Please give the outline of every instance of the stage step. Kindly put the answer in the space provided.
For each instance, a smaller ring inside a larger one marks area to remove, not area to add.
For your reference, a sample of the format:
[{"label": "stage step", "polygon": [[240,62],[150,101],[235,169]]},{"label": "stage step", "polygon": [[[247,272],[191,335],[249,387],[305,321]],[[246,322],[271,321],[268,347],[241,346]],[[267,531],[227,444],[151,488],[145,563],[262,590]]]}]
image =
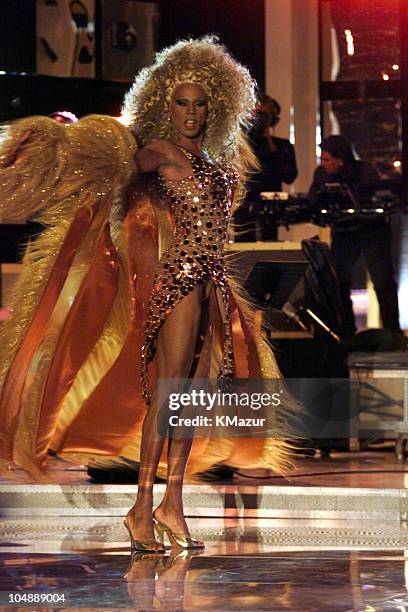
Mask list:
[{"label": "stage step", "polygon": [[[286,519],[189,518],[188,522],[193,536],[206,542],[205,556],[220,555],[250,555],[256,553],[264,555],[278,551],[299,550],[381,550],[397,550],[406,549],[408,545],[408,532],[406,524],[392,521],[358,520]],[[0,554],[9,553],[14,555],[18,552],[24,555],[40,553],[45,554],[111,554],[122,555],[128,553],[128,534],[123,525],[121,517],[49,517],[24,517],[0,520]]]},{"label": "stage step", "polygon": [[[184,486],[184,507],[188,517],[217,517],[280,518],[394,520],[408,520],[408,489],[385,489],[341,487],[287,486],[219,485],[198,484]],[[0,484],[0,518],[55,516],[123,516],[133,503],[137,490],[137,485],[113,485],[83,484],[62,485],[18,484]],[[159,484],[154,489],[154,504],[158,503],[164,492],[165,485]]]}]

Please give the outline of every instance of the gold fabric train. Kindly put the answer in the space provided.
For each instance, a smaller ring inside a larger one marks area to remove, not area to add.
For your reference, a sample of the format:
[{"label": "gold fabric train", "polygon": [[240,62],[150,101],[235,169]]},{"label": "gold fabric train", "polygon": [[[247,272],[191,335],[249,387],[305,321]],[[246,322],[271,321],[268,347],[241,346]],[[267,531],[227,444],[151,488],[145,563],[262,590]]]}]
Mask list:
[{"label": "gold fabric train", "polygon": [[[0,149],[0,221],[21,222],[34,215],[47,228],[26,250],[23,269],[15,288],[11,316],[0,328],[2,394],[0,402],[0,439],[2,466],[12,462],[22,466],[36,481],[52,481],[47,469],[48,450],[53,450],[63,458],[80,461],[96,455],[139,459],[141,425],[146,409],[140,384],[142,332],[156,264],[172,237],[171,215],[137,175],[133,160],[136,144],[129,130],[110,117],[92,115],[66,127],[42,116],[17,121],[3,133]],[[265,467],[283,474],[290,464],[290,447],[277,435],[270,439],[214,438],[195,438],[187,470],[191,474],[208,469],[212,464],[225,462],[236,467]],[[272,353],[263,337],[250,306],[243,296],[237,283],[231,278],[233,338],[237,377],[276,377],[279,373]],[[216,290],[212,287],[207,298],[210,320],[195,374],[205,371],[213,378],[218,370],[221,348],[222,315]],[[151,385],[155,377],[154,362],[150,369]],[[160,468],[162,474],[165,466],[164,456]]]}]

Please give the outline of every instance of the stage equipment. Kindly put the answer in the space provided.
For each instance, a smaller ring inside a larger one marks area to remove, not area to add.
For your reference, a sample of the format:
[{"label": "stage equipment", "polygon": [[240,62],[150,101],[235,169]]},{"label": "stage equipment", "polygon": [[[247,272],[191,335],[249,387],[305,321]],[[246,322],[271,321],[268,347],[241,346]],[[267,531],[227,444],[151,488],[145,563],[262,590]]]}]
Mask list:
[{"label": "stage equipment", "polygon": [[350,434],[353,450],[360,450],[360,439],[381,438],[385,437],[396,439],[396,453],[399,459],[408,459],[408,351],[395,351],[391,352],[375,352],[367,353],[359,352],[351,353],[348,358],[348,364],[351,382],[350,387]]},{"label": "stage equipment", "polygon": [[[231,265],[234,273],[240,280],[251,297],[264,312],[265,319],[272,329],[284,332],[297,332],[312,338],[311,328],[318,329],[338,343],[341,326],[331,311],[333,304],[324,293],[324,287],[319,288],[318,284],[322,277],[324,265],[323,258],[320,251],[318,258],[312,254],[328,245],[316,240],[301,243],[279,242],[235,243],[227,245],[227,249],[232,255]],[[327,285],[332,279],[326,273],[324,281]]]},{"label": "stage equipment", "polygon": [[[302,241],[302,249],[310,265],[305,274],[305,290],[304,301],[300,307],[305,309],[305,316],[313,322],[319,324],[319,328],[330,335],[332,340],[338,341],[344,334],[341,312],[341,303],[337,277],[332,265],[329,246],[317,236]],[[316,315],[320,321],[316,321]]]},{"label": "stage equipment", "polygon": [[399,197],[390,187],[380,183],[373,185],[368,185],[360,188],[354,192],[345,183],[325,183],[318,192],[314,205],[317,209],[317,225],[330,225],[336,222],[336,228],[344,224],[344,228],[361,224],[362,228],[366,224],[388,216],[396,212],[402,212],[404,208]]},{"label": "stage equipment", "polygon": [[244,285],[250,295],[261,308],[268,304],[277,309],[281,309],[302,277],[308,264],[303,254],[300,243],[284,242],[257,242],[255,243],[234,243],[226,245],[228,252],[232,254],[231,264],[234,272]]},{"label": "stage equipment", "polygon": [[149,65],[153,62],[155,51],[157,47],[156,40],[158,13],[157,4],[152,2],[138,2],[130,0],[104,0],[101,4],[101,77],[107,80],[132,81],[136,73],[142,68]]},{"label": "stage equipment", "polygon": [[[316,406],[309,402],[305,404],[306,413],[295,426],[298,432],[312,432],[311,424],[323,414],[340,414],[335,404],[339,395],[332,390],[330,381],[320,379],[344,378],[347,372],[343,366],[343,356],[339,348],[342,329],[336,277],[328,261],[328,245],[315,238],[301,243],[276,242],[237,243],[228,245],[228,251],[233,253],[233,272],[240,278],[251,297],[259,307],[267,327],[269,338],[276,350],[275,354],[282,373],[288,379],[287,384],[293,396],[303,403],[305,398],[303,380],[309,378],[305,383],[314,397],[314,389],[324,390],[324,399]],[[316,448],[328,453],[332,448],[340,446],[340,441],[320,437],[313,443],[310,453]],[[346,427],[348,411],[347,401],[348,393],[346,388],[345,401],[342,405]]]},{"label": "stage equipment", "polygon": [[54,76],[67,77],[82,77],[95,78],[95,0],[60,0],[54,3],[47,0],[37,0],[36,7],[37,37],[37,73]]},{"label": "stage equipment", "polygon": [[262,202],[252,208],[257,224],[262,225],[266,218],[278,225],[288,226],[301,223],[311,223],[321,226],[325,226],[340,222],[369,222],[399,212],[406,212],[406,205],[401,204],[401,199],[394,190],[381,183],[365,188],[355,196],[346,185],[339,183],[327,183],[324,189],[320,190],[315,200],[311,201],[305,193],[288,194],[281,192],[261,192]]},{"label": "stage equipment", "polygon": [[289,194],[285,192],[261,192],[261,201],[254,206],[254,210],[257,224],[262,228],[262,224],[266,222],[272,222],[278,225],[283,225],[287,227],[293,224],[304,223],[309,223],[314,213],[313,208],[305,193],[299,193]]}]

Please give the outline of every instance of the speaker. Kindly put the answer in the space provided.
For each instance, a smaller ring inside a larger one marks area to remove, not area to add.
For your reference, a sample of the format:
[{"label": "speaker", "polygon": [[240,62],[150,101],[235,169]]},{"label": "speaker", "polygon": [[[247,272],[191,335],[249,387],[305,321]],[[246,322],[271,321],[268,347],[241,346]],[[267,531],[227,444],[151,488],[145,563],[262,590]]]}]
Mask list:
[{"label": "speaker", "polygon": [[158,14],[157,4],[152,2],[141,2],[130,0],[104,0],[101,5],[101,76],[103,80],[124,81],[132,81],[136,73],[142,68],[152,63],[156,49]]},{"label": "speaker", "polygon": [[95,0],[36,0],[36,47],[37,73],[46,75],[66,77],[95,77]]}]

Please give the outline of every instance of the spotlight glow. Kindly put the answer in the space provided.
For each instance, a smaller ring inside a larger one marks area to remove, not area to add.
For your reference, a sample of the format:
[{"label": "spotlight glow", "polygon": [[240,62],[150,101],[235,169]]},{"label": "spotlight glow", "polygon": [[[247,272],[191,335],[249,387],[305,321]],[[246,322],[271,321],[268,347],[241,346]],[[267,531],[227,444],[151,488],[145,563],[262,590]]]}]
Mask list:
[{"label": "spotlight glow", "polygon": [[344,32],[346,39],[347,49],[347,53],[350,57],[354,55],[354,39],[351,30],[347,29]]},{"label": "spotlight glow", "polygon": [[117,120],[118,121],[125,126],[129,126],[131,123],[131,118],[129,113],[127,112],[122,111],[121,115],[119,117],[115,117]]},{"label": "spotlight glow", "polygon": [[400,160],[395,160],[397,161],[394,161],[393,165],[396,169],[397,168],[401,167],[401,162]]},{"label": "spotlight glow", "polygon": [[388,81],[390,78],[388,74],[383,72],[382,74],[382,78],[384,81]]},{"label": "spotlight glow", "polygon": [[393,70],[395,71],[399,70],[399,65],[397,64],[393,64],[392,67]]}]

